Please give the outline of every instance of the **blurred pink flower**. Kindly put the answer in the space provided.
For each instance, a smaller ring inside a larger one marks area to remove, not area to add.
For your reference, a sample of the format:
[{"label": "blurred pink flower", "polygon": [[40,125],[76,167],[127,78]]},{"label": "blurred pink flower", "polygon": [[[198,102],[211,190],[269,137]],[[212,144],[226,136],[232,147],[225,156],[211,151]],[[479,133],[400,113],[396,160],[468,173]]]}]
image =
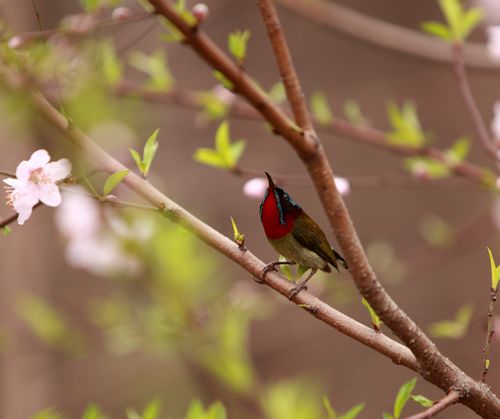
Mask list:
[{"label": "blurred pink flower", "polygon": [[335,176],[334,179],[338,192],[343,196],[348,195],[350,192],[350,184],[347,178],[339,177]]},{"label": "blurred pink flower", "polygon": [[112,20],[117,21],[122,21],[127,19],[132,16],[132,14],[131,10],[127,7],[116,7],[112,12]]},{"label": "blurred pink flower", "polygon": [[213,92],[214,94],[217,98],[219,100],[223,103],[227,105],[231,105],[235,100],[236,99],[236,95],[221,85],[219,84],[213,88]]},{"label": "blurred pink flower", "polygon": [[38,150],[32,154],[28,161],[23,161],[17,166],[16,173],[16,178],[10,178],[3,180],[7,184],[8,198],[8,202],[19,215],[18,220],[18,224],[22,225],[31,215],[33,207],[40,201],[48,206],[55,207],[59,206],[61,202],[61,197],[57,183],[67,177],[71,172],[71,163],[66,159],[61,159],[55,162],[49,163],[50,157],[46,150]]},{"label": "blurred pink flower", "polygon": [[17,49],[21,47],[24,44],[25,40],[20,36],[14,36],[9,39],[7,44],[9,48],[13,49]]},{"label": "blurred pink flower", "polygon": [[487,42],[487,50],[491,58],[496,61],[500,61],[500,25],[490,26],[486,28]]},{"label": "blurred pink flower", "polygon": [[266,191],[268,187],[268,181],[263,178],[253,178],[246,182],[243,188],[244,195],[251,198],[263,199]]},{"label": "blurred pink flower", "polygon": [[193,15],[196,19],[198,23],[200,23],[204,21],[207,17],[209,13],[209,9],[207,5],[203,3],[197,3],[199,4],[195,4],[192,8],[191,11]]},{"label": "blurred pink flower", "polygon": [[500,101],[496,101],[493,107],[493,118],[491,122],[491,130],[495,140],[500,143]]}]

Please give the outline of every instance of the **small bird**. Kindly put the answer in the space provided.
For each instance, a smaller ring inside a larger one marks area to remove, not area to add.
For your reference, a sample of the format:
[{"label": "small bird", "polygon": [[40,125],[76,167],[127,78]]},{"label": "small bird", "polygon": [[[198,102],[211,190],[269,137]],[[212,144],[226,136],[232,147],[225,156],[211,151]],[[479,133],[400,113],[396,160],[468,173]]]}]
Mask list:
[{"label": "small bird", "polygon": [[339,271],[339,264],[348,270],[347,265],[343,257],[332,248],[327,239],[325,234],[314,220],[302,210],[300,206],[281,188],[276,186],[271,176],[265,171],[268,181],[268,187],[260,208],[260,216],[266,236],[270,243],[279,254],[283,256],[288,260],[269,263],[263,270],[263,277],[278,265],[287,264],[291,265],[298,264],[311,269],[307,277],[292,290],[289,295],[290,300],[303,289],[308,281],[319,269],[325,272],[331,272],[330,264]]}]

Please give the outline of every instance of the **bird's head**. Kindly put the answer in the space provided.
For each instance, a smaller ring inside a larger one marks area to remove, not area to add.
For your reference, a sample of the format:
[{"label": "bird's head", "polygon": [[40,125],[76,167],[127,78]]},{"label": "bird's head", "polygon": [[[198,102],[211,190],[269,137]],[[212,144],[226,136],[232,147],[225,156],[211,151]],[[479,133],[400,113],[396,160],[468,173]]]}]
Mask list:
[{"label": "bird's head", "polygon": [[269,173],[265,172],[268,182],[268,188],[260,207],[260,215],[266,234],[270,238],[278,238],[288,233],[293,227],[294,220],[302,211],[301,207],[292,199],[286,191],[276,185]]}]

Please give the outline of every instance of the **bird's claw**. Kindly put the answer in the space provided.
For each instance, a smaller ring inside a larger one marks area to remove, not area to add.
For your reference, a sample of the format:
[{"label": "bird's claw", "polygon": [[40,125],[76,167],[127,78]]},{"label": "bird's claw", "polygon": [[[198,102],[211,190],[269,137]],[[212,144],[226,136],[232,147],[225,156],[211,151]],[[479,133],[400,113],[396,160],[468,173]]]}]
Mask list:
[{"label": "bird's claw", "polygon": [[307,290],[307,286],[304,284],[305,285],[300,285],[291,289],[288,295],[288,299],[291,300],[300,292],[303,290]]}]

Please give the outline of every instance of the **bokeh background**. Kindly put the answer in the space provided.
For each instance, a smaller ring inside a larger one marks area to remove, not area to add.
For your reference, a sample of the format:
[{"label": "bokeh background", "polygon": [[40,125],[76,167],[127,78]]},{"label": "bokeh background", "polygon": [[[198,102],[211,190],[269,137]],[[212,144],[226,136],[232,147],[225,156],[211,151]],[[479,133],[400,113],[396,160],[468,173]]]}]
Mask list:
[{"label": "bokeh background", "polygon": [[[126,212],[126,221],[148,218],[149,236],[129,252],[149,266],[131,274],[104,275],[72,267],[65,257],[67,243],[54,226],[54,209],[40,208],[24,226],[13,225],[11,235],[0,238],[0,418],[26,419],[42,408],[55,407],[71,418],[78,417],[90,401],[99,404],[110,417],[124,417],[125,407],[143,408],[154,396],[163,400],[166,417],[182,417],[193,397],[208,403],[221,399],[232,418],[289,417],[269,414],[272,397],[287,405],[316,404],[319,410],[305,410],[301,418],[327,417],[320,404],[325,394],[339,413],[362,401],[367,404],[360,418],[381,417],[382,411],[390,411],[399,386],[416,375],[322,324],[270,290],[256,284],[248,274],[205,246],[175,230],[167,221],[136,212]],[[480,374],[488,304],[489,264],[485,246],[500,251],[493,195],[464,180],[448,179],[414,187],[404,170],[402,157],[325,132],[320,135],[336,174],[352,180],[352,190],[345,199],[363,244],[369,249],[380,278],[396,301],[425,329],[434,322],[453,318],[466,303],[474,309],[464,337],[435,340],[442,351],[474,378]],[[473,125],[464,107],[449,66],[418,59],[354,40],[279,6],[293,57],[307,97],[319,90],[326,94],[334,113],[340,114],[347,99],[357,100],[370,122],[381,129],[390,130],[386,114],[387,101],[414,101],[423,126],[432,133],[435,147],[446,149],[462,134],[473,136]],[[151,181],[182,206],[229,237],[232,233],[229,216],[234,216],[250,250],[267,262],[277,258],[264,236],[258,215],[259,201],[242,195],[246,179],[196,162],[192,157],[198,147],[211,147],[218,122],[202,117],[199,111],[167,103],[153,103],[123,98],[82,97],[83,127],[120,160],[133,167],[127,147],[139,147],[156,128],[160,128],[158,153],[152,169]],[[165,50],[176,84],[194,90],[214,88],[216,82],[206,65],[186,46],[161,42],[158,35],[164,28],[150,20],[98,30],[93,39],[113,38],[120,58],[126,62],[129,52]],[[225,45],[228,33],[240,28],[251,31],[246,69],[267,89],[280,79],[255,1],[207,0],[211,13],[203,27],[218,44]],[[47,148],[55,159],[68,155],[79,169],[87,167],[78,154],[44,124],[13,106],[7,108],[0,131],[0,170],[11,171],[36,149]],[[232,139],[244,138],[248,144],[240,163],[245,168],[282,174],[306,175],[292,149],[281,138],[272,135],[262,122],[229,117]],[[421,21],[442,19],[436,1],[352,0],[337,2],[382,20],[417,29]],[[310,290],[353,318],[369,325],[370,320],[346,273],[312,280]],[[499,70],[470,70],[469,75],[480,109],[488,124],[492,117],[492,106],[500,94]],[[15,34],[38,29],[31,0],[3,0],[0,4],[1,18]],[[77,0],[37,1],[43,28],[57,27],[64,16],[82,12]],[[313,188],[290,184],[286,189],[334,239]],[[500,386],[498,341],[494,341],[488,380],[494,391]],[[57,310],[65,325],[60,335],[37,321],[47,316],[47,306]],[[442,413],[441,418],[467,419],[476,415],[459,405]],[[437,400],[442,393],[419,378],[415,392]],[[485,166],[491,164],[475,140],[468,159]],[[234,355],[235,379],[224,376],[224,360]],[[144,75],[130,68],[124,73],[127,80],[143,81]],[[377,185],[384,175],[403,180],[396,185]],[[443,239],[434,247],[424,238],[434,234]],[[131,201],[135,198],[119,187],[115,194]],[[405,413],[418,412],[422,408],[410,401]],[[40,308],[29,296],[40,298],[48,305]],[[44,341],[36,327],[50,329]],[[481,29],[474,34],[475,41],[484,41]],[[233,320],[222,336],[219,327]],[[0,214],[9,215],[9,208],[2,204]],[[84,47],[98,52],[98,42]],[[135,2],[125,2],[134,10],[140,10]]]}]

